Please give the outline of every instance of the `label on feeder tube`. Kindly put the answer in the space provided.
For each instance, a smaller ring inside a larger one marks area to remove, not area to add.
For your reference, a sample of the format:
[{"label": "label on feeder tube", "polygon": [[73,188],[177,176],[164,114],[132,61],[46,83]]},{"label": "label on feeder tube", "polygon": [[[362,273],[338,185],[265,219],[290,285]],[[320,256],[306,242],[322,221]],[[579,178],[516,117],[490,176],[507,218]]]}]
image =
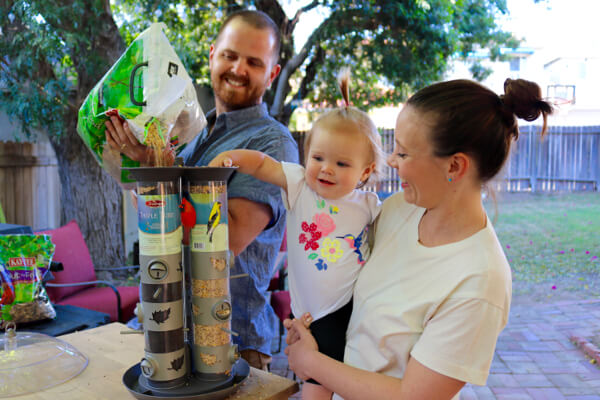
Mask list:
[{"label": "label on feeder tube", "polygon": [[176,254],[181,252],[181,246],[182,232],[180,218],[179,203],[177,194],[171,194],[167,195],[138,195],[138,225],[139,245],[140,254],[152,256],[155,255]]},{"label": "label on feeder tube", "polygon": [[191,251],[196,252],[219,252],[228,250],[228,225],[224,224],[220,224],[213,228],[208,230],[206,226],[200,226],[196,225],[191,231]]},{"label": "label on feeder tube", "polygon": [[154,256],[176,254],[181,252],[182,230],[180,226],[175,232],[164,234],[145,234],[140,229],[138,233],[139,241],[139,250],[141,255]]},{"label": "label on feeder tube", "polygon": [[227,211],[227,194],[225,190],[215,190],[202,193],[191,193],[190,198],[196,213],[196,225],[191,229],[190,248],[191,252],[214,252],[225,251],[229,249]]}]

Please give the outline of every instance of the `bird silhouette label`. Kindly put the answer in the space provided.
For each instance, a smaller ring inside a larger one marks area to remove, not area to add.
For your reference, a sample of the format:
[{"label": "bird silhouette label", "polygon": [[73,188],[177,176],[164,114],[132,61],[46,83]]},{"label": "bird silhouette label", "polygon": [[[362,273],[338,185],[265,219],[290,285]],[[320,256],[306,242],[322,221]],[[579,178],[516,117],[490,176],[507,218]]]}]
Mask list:
[{"label": "bird silhouette label", "polygon": [[191,250],[197,252],[207,252],[226,251],[228,248],[228,226],[223,214],[226,212],[221,201],[215,201],[210,204],[208,216],[205,215],[206,220],[198,222],[191,228],[191,238],[190,242]]},{"label": "bird silhouette label", "polygon": [[180,357],[175,359],[170,362],[171,366],[168,370],[172,370],[177,371],[181,369],[183,367],[184,363],[184,357],[183,355]]},{"label": "bird silhouette label", "polygon": [[152,312],[152,316],[150,320],[155,322],[158,326],[159,325],[166,322],[170,316],[171,308],[169,308],[165,310],[157,310]]}]

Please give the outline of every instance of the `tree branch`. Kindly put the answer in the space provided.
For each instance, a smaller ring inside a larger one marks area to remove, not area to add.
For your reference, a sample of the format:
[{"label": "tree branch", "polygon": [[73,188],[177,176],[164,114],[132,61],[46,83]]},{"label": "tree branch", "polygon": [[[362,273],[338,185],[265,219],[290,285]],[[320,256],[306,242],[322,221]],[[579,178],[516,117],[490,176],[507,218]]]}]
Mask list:
[{"label": "tree branch", "polygon": [[354,10],[349,10],[347,11],[338,11],[333,13],[316,28],[309,37],[300,51],[296,54],[284,65],[278,78],[276,92],[270,110],[271,116],[277,116],[281,114],[283,105],[289,91],[289,85],[288,81],[290,77],[304,62],[308,58],[312,48],[320,42],[331,28],[335,26],[339,35],[358,30],[372,29],[377,26],[377,22],[375,18],[363,19],[362,24],[357,24],[352,17],[357,16],[361,17],[360,11]]},{"label": "tree branch", "polygon": [[293,72],[301,65],[308,56],[309,51],[313,44],[307,41],[302,50],[288,61],[281,71],[278,80],[274,99],[269,113],[273,116],[277,116],[279,115],[289,87],[288,81]]},{"label": "tree branch", "polygon": [[316,50],[315,54],[311,61],[306,68],[305,74],[299,86],[298,92],[300,93],[301,98],[305,98],[307,93],[309,93],[309,89],[312,85],[318,71],[318,67],[323,63],[326,53],[320,45]]},{"label": "tree branch", "polygon": [[287,17],[283,9],[277,0],[256,0],[255,5],[258,10],[261,10],[269,15],[273,20],[277,26],[282,27],[287,19]]},{"label": "tree branch", "polygon": [[286,21],[285,29],[286,33],[291,35],[294,30],[299,20],[301,15],[306,12],[311,10],[319,5],[319,1],[315,0],[312,3],[297,10],[293,18]]}]

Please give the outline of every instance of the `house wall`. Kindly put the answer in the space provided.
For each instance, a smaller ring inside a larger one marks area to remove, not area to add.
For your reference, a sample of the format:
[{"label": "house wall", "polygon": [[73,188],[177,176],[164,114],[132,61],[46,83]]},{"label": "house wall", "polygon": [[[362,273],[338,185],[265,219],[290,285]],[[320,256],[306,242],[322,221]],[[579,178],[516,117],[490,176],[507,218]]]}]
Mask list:
[{"label": "house wall", "polygon": [[[506,78],[516,79],[520,78],[533,81],[541,85],[543,97],[552,96],[552,92],[547,89],[551,85],[575,85],[576,104],[563,107],[563,114],[578,109],[590,110],[588,109],[600,110],[600,75],[596,72],[600,70],[600,56],[563,56],[541,49],[530,55],[516,56],[512,59],[519,58],[518,63],[514,61],[511,68],[511,61],[498,61],[492,62],[488,59],[479,59],[482,65],[492,70],[492,74],[481,83],[498,93],[503,93],[503,84]],[[461,78],[472,79],[467,63],[455,59],[451,67],[444,79],[454,79]],[[513,69],[518,65],[518,69]]]}]

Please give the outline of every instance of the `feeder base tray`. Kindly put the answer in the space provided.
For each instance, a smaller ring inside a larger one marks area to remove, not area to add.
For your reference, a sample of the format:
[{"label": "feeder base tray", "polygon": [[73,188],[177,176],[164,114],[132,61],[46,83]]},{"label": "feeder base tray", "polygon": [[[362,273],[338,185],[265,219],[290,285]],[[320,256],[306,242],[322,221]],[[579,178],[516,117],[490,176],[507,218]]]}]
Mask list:
[{"label": "feeder base tray", "polygon": [[249,366],[245,360],[240,358],[232,367],[232,379],[226,381],[217,382],[204,380],[192,375],[183,385],[169,389],[150,389],[140,384],[140,380],[144,381],[141,371],[139,363],[128,369],[123,376],[123,383],[135,398],[143,400],[161,400],[165,399],[190,400],[218,400],[223,399],[239,389],[240,385],[248,378],[250,371]]}]

